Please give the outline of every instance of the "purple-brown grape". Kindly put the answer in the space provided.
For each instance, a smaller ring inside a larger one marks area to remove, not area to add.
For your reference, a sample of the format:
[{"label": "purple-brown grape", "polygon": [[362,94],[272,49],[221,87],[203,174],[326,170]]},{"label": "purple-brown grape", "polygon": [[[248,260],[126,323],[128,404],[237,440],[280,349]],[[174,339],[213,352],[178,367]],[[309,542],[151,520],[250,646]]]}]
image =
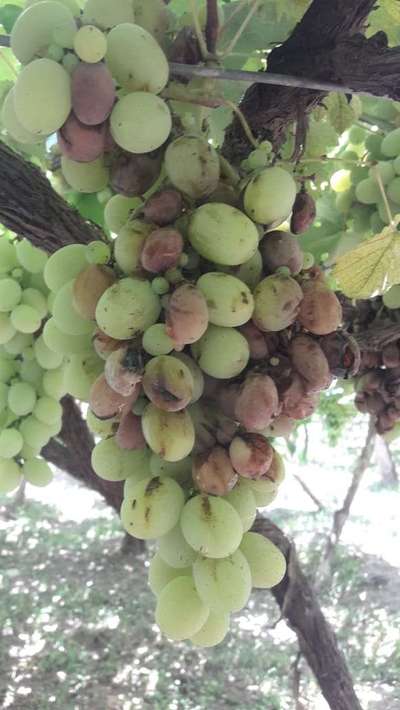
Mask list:
[{"label": "purple-brown grape", "polygon": [[249,322],[240,327],[239,330],[246,339],[248,343],[250,351],[250,358],[256,360],[265,360],[269,354],[267,343],[265,338],[265,334],[258,329],[255,324],[250,321]]},{"label": "purple-brown grape", "polygon": [[[110,419],[116,416],[123,414],[129,404],[130,407],[135,400],[136,390],[130,397],[126,397],[114,391],[108,384],[105,378],[104,373],[97,378],[92,386],[90,394],[89,403],[91,409],[96,416],[100,419]],[[137,396],[139,395],[140,387],[137,387]]]},{"label": "purple-brown grape", "polygon": [[72,112],[58,133],[58,145],[63,155],[70,159],[79,162],[90,162],[95,160],[103,154],[105,146],[105,142],[106,124],[103,123],[99,125],[93,126],[86,125],[80,122]]},{"label": "purple-brown grape", "polygon": [[77,118],[86,125],[95,126],[103,123],[109,116],[113,107],[116,96],[114,81],[109,70],[104,63],[89,64],[82,62],[76,67],[72,75],[71,87],[72,93],[72,108]]},{"label": "purple-brown grape", "polygon": [[228,455],[224,448],[220,446],[215,446],[211,450],[196,455],[193,463],[192,474],[194,483],[197,489],[202,493],[221,496],[228,494],[238,481],[238,474],[233,470],[232,464]]},{"label": "purple-brown grape", "polygon": [[177,358],[170,356],[158,356],[149,361],[146,366],[143,381],[143,388],[146,395],[150,401],[160,409],[170,412],[176,412],[186,408],[192,399],[194,385],[193,378],[187,366]]},{"label": "purple-brown grape", "polygon": [[260,330],[278,332],[292,325],[297,318],[303,296],[302,290],[295,280],[290,277],[279,275],[271,275],[261,281],[258,285],[254,292],[255,306],[253,317],[254,323]]},{"label": "purple-brown grape", "polygon": [[249,374],[241,387],[235,405],[235,414],[237,419],[248,431],[252,432],[263,431],[271,422],[280,410],[278,393],[274,381],[268,375],[258,374]]},{"label": "purple-brown grape", "polygon": [[203,336],[207,329],[209,320],[208,309],[206,299],[200,290],[191,284],[184,284],[176,289],[169,299],[166,309],[166,332],[176,344],[176,349],[183,349],[184,345],[195,343]]},{"label": "purple-brown grape", "polygon": [[183,199],[181,193],[174,189],[170,188],[161,190],[152,195],[147,201],[144,208],[144,216],[148,221],[161,226],[166,226],[174,222],[178,219],[181,214],[183,206]]},{"label": "purple-brown grape", "polygon": [[178,230],[171,228],[159,228],[150,233],[145,242],[141,254],[141,263],[144,269],[152,273],[162,273],[177,266],[183,251],[183,238]]},{"label": "purple-brown grape", "polygon": [[107,358],[104,372],[107,383],[114,391],[128,398],[134,391],[136,387],[142,380],[144,367],[141,350],[134,345],[130,344],[113,351]]},{"label": "purple-brown grape", "polygon": [[244,433],[236,436],[231,443],[229,450],[230,457],[233,467],[237,473],[246,478],[258,479],[268,473],[272,463],[274,450],[265,437],[256,433]]},{"label": "purple-brown grape", "polygon": [[330,371],[328,362],[322,349],[314,339],[304,334],[295,337],[290,344],[289,352],[294,367],[307,383],[307,389],[310,391],[319,391],[327,388],[331,384],[332,378]]},{"label": "purple-brown grape", "polygon": [[127,197],[134,197],[142,195],[150,189],[157,179],[160,173],[162,162],[162,154],[159,150],[153,153],[141,154],[131,154],[118,149],[113,157],[110,170],[110,182],[111,186],[114,191]]},{"label": "purple-brown grape", "polygon": [[94,320],[97,304],[104,292],[115,283],[116,277],[112,269],[105,266],[92,264],[79,274],[74,283],[73,290],[73,303],[74,307],[81,317],[85,319]]},{"label": "purple-brown grape", "polygon": [[314,199],[307,192],[298,193],[294,204],[293,209],[290,227],[293,234],[302,234],[308,230],[311,227],[315,220],[316,214],[316,205]]},{"label": "purple-brown grape", "polygon": [[260,244],[260,250],[262,257],[264,266],[270,273],[274,273],[278,268],[287,267],[294,276],[301,271],[304,259],[302,251],[296,238],[287,232],[276,230],[266,233]]},{"label": "purple-brown grape", "polygon": [[127,412],[122,418],[115,436],[116,442],[121,449],[134,450],[142,449],[146,447],[146,443],[143,435],[141,421],[141,417],[136,415],[131,412]]},{"label": "purple-brown grape", "polygon": [[303,285],[304,296],[301,302],[298,318],[301,325],[310,332],[317,335],[326,335],[336,330],[341,324],[343,315],[341,305],[335,293],[328,288],[324,283],[319,280],[307,282]]}]

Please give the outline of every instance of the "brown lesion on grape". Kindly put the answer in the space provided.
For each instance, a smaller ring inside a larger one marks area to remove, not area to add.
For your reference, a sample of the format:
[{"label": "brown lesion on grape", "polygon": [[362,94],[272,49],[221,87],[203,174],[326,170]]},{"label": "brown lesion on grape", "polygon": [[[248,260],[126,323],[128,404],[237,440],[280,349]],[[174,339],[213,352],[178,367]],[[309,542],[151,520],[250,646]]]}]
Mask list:
[{"label": "brown lesion on grape", "polygon": [[136,507],[137,502],[136,499],[133,499],[131,505],[132,510],[134,510]]},{"label": "brown lesion on grape", "polygon": [[151,479],[146,487],[145,492],[145,496],[150,496],[156,491],[163,485],[161,481],[160,477],[155,477]]},{"label": "brown lesion on grape", "polygon": [[249,303],[248,294],[244,291],[242,291],[241,294],[241,302],[246,305],[250,304]]},{"label": "brown lesion on grape", "polygon": [[202,513],[203,511],[204,516],[208,518],[212,516],[212,511],[209,496],[202,496],[201,503]]},{"label": "brown lesion on grape", "polygon": [[147,524],[149,521],[151,513],[151,509],[150,507],[146,507],[145,511],[144,518]]}]

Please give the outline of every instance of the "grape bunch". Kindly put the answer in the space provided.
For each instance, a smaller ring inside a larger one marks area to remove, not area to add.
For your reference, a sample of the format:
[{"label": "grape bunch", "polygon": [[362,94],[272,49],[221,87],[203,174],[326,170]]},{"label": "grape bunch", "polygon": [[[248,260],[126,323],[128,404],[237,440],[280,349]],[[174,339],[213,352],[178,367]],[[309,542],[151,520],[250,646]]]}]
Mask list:
[{"label": "grape bunch", "polygon": [[52,479],[52,472],[46,461],[40,457],[40,452],[50,439],[59,433],[62,423],[62,408],[59,400],[65,394],[64,383],[64,357],[48,348],[43,335],[43,328],[49,313],[51,297],[42,275],[47,263],[47,253],[34,247],[26,240],[17,241],[4,234],[0,238],[0,493],[8,493],[16,489],[23,479],[36,486],[46,486]]}]

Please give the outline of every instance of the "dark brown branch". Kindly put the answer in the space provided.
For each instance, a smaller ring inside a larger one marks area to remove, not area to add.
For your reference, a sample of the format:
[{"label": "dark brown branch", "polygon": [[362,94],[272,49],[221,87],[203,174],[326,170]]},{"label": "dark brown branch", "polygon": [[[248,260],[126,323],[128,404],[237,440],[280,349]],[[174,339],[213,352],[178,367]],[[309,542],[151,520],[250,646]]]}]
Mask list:
[{"label": "dark brown branch", "polygon": [[331,710],[363,710],[355,694],[351,677],[344,658],[340,650],[334,633],[323,614],[313,590],[299,563],[295,547],[278,527],[268,520],[259,518],[253,529],[266,536],[279,547],[285,556],[288,564],[288,571],[283,581],[271,591],[279,606],[284,618],[297,635],[301,651],[318,681],[321,691]]},{"label": "dark brown branch", "polygon": [[97,226],[87,221],[59,195],[55,191],[43,173],[30,162],[26,161],[9,147],[0,141],[0,223],[20,236],[28,238],[32,243],[45,249],[51,253],[63,246],[73,243],[87,243],[101,237],[102,233]]},{"label": "dark brown branch", "polygon": [[360,350],[365,351],[371,351],[380,352],[384,347],[392,342],[399,340],[400,336],[400,324],[383,324],[378,321],[376,321],[370,328],[362,332],[355,334],[354,336],[359,346]]},{"label": "dark brown branch", "polygon": [[217,0],[207,0],[207,18],[205,30],[205,36],[206,40],[207,48],[210,54],[215,54],[216,48],[219,32],[219,27],[218,4]]}]

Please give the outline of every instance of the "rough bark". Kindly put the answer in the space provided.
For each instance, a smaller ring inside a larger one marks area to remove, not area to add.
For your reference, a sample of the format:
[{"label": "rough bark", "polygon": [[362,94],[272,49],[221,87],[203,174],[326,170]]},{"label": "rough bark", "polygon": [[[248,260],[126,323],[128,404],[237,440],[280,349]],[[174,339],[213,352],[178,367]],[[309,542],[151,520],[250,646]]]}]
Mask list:
[{"label": "rough bark", "polygon": [[79,243],[88,243],[100,237],[102,232],[97,226],[87,221],[59,195],[55,191],[46,177],[36,166],[26,160],[0,141],[0,222],[19,236],[28,238],[32,243],[45,249],[50,253],[68,244]]},{"label": "rough bark", "polygon": [[300,648],[315,676],[324,697],[332,710],[363,710],[353,688],[352,679],[334,633],[323,614],[311,584],[301,569],[294,544],[289,540],[279,528],[267,519],[259,519],[255,525],[254,530],[264,535],[277,545],[287,559],[288,570],[284,580],[271,591],[281,610],[282,615],[297,635]]}]

